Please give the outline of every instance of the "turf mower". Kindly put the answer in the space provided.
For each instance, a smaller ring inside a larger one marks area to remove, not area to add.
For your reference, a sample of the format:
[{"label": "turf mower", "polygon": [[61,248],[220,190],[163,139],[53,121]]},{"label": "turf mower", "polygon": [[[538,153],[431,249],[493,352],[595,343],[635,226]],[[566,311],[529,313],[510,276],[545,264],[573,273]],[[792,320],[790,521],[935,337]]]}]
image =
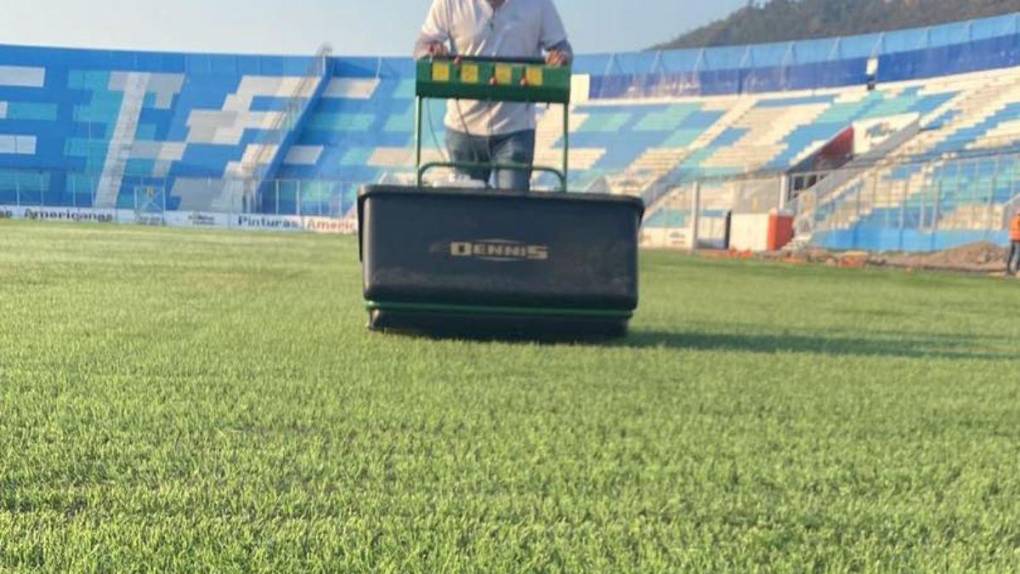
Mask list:
[{"label": "turf mower", "polygon": [[[645,204],[637,197],[568,192],[570,68],[547,66],[540,60],[466,58],[426,58],[417,62],[415,131],[416,186],[370,185],[360,189],[358,201],[360,255],[363,266],[364,292],[371,330],[473,338],[542,339],[580,339],[622,337],[638,304],[638,237]],[[544,172],[554,175],[560,184],[558,192],[475,189],[438,185],[426,186],[425,173],[438,168],[468,169],[479,164],[459,162],[422,162],[423,108],[427,99],[454,99],[563,105],[563,157],[561,168],[504,163],[484,164],[490,168]]]}]

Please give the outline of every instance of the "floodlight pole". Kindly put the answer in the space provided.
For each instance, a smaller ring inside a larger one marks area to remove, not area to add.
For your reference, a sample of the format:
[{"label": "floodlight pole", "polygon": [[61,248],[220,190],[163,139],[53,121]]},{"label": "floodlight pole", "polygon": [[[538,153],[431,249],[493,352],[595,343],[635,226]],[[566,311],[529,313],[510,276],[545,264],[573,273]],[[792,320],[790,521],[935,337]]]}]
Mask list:
[{"label": "floodlight pole", "polygon": [[779,197],[778,208],[781,212],[786,210],[788,205],[790,185],[789,184],[789,174],[781,174],[779,181]]},{"label": "floodlight pole", "polygon": [[690,250],[692,253],[697,251],[698,247],[698,243],[700,220],[701,186],[701,181],[696,181],[693,185],[691,212],[692,210],[690,237],[691,235],[690,246]]}]

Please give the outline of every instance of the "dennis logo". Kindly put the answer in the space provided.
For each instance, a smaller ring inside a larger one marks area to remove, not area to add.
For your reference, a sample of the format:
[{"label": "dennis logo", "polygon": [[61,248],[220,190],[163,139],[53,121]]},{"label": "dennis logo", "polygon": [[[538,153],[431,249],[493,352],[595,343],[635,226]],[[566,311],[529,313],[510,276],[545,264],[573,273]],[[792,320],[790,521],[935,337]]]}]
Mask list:
[{"label": "dennis logo", "polygon": [[501,262],[524,261],[545,261],[549,259],[549,247],[544,245],[529,245],[521,242],[496,239],[474,241],[456,242],[450,243],[450,254],[456,258],[473,258]]}]

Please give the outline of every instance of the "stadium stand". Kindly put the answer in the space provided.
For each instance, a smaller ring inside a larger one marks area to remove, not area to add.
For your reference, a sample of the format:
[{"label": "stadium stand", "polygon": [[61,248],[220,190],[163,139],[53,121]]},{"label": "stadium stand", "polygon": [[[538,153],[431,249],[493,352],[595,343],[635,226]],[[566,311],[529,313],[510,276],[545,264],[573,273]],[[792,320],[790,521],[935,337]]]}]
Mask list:
[{"label": "stadium stand", "polygon": [[[1005,242],[1004,221],[1017,204],[1015,153],[1020,152],[1020,19],[1020,14],[914,30],[781,44],[579,57],[574,68],[574,104],[570,111],[573,190],[640,195],[649,203],[646,229],[675,229],[689,224],[692,185],[699,185],[703,217],[717,218],[732,210],[796,209],[801,241],[837,248],[929,250],[982,238]],[[409,180],[412,161],[414,62],[399,58],[276,57],[129,52],[0,46],[0,205],[157,211],[348,215],[361,183]],[[828,144],[855,125],[858,132],[877,133],[875,145],[895,140],[879,157],[863,153],[793,191],[788,182]],[[553,163],[558,155],[560,110],[542,111],[538,132],[538,162]],[[427,156],[442,156],[442,103],[428,105]],[[868,66],[877,66],[878,85],[869,90]]]}]

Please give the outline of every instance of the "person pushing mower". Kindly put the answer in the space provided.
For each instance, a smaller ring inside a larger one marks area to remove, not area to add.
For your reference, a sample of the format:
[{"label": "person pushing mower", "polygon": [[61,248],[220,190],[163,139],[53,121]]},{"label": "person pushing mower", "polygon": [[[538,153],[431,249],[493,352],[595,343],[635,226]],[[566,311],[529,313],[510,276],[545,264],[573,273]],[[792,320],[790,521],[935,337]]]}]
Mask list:
[{"label": "person pushing mower", "polygon": [[[414,58],[433,57],[478,56],[512,58],[542,58],[551,66],[568,66],[573,58],[573,51],[560,16],[552,0],[434,0],[414,48]],[[445,120],[449,155],[453,161],[482,164],[472,169],[456,169],[458,174],[487,184],[492,177],[498,189],[525,191],[530,190],[530,173],[519,170],[492,170],[483,165],[492,162],[509,162],[531,166],[534,160],[536,118],[534,104],[505,102],[451,101]]]}]

